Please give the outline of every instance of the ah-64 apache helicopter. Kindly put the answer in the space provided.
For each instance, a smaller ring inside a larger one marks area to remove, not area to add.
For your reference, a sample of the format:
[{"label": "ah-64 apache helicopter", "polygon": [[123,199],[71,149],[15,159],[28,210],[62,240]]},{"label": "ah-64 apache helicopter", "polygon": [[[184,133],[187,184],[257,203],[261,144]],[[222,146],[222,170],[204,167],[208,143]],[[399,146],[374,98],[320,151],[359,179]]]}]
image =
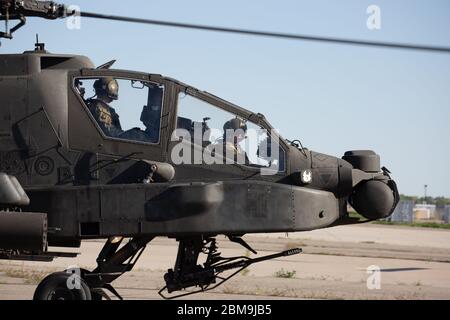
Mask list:
[{"label": "ah-64 apache helicopter", "polygon": [[[300,253],[300,248],[258,258],[240,257],[224,258],[218,251],[216,236],[222,235],[256,253],[242,238],[244,234],[303,231],[356,222],[348,217],[347,203],[369,220],[384,218],[392,213],[399,200],[399,193],[387,169],[380,167],[380,158],[374,151],[348,151],[342,159],[305,149],[299,142],[283,139],[264,117],[181,82],[161,75],[110,69],[113,61],[96,68],[86,56],[50,54],[38,42],[35,50],[17,54],[1,54],[0,60],[0,259],[50,261],[56,257],[77,255],[47,251],[49,246],[78,248],[85,239],[107,239],[97,259],[97,269],[81,271],[80,285],[69,288],[70,272],[60,272],[48,275],[35,290],[34,299],[101,299],[106,288],[120,298],[110,283],[131,270],[148,243],[156,237],[173,237],[180,243],[175,266],[164,275],[166,286],[159,292],[163,296],[192,287],[199,287],[196,292],[212,289],[252,263]],[[22,1],[0,0],[0,20],[19,20],[18,25],[1,33],[7,39],[24,24],[27,16],[54,19],[74,14],[61,5],[46,1]],[[224,163],[218,162],[174,161],[173,153],[189,160],[214,145],[234,150]],[[242,143],[250,127],[265,132],[255,151],[246,150]],[[219,135],[230,130],[244,130],[230,140]],[[211,127],[224,130],[212,138]],[[111,108],[115,100],[127,109]],[[200,142],[190,136],[200,129]],[[198,260],[201,253],[206,255],[204,264]],[[184,133],[173,139],[176,130]],[[182,144],[184,152],[174,152]],[[235,271],[225,278],[223,272]],[[237,161],[237,154],[242,155],[243,161]]]}]

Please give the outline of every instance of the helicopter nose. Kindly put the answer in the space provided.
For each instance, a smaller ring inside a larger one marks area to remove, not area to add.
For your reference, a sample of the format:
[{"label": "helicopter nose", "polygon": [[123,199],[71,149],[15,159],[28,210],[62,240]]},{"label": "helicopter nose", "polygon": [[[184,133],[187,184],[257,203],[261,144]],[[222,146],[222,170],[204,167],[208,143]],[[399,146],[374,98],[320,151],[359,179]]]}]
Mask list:
[{"label": "helicopter nose", "polygon": [[355,185],[349,197],[349,202],[357,212],[368,219],[372,220],[386,218],[392,214],[399,201],[399,194],[396,183],[390,176],[390,171],[384,167],[380,169],[380,156],[371,150],[353,150],[345,153],[343,159],[351,164],[354,168],[362,171],[371,174],[372,178],[363,180]]}]

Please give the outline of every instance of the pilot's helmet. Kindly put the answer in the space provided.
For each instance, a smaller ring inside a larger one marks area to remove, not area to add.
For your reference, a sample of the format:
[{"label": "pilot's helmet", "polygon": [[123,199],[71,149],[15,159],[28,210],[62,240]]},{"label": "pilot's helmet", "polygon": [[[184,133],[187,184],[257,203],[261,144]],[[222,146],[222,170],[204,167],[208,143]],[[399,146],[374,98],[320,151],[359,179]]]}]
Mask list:
[{"label": "pilot's helmet", "polygon": [[94,86],[95,91],[97,95],[101,95],[106,96],[111,99],[113,100],[117,100],[118,99],[118,95],[119,87],[118,83],[114,78],[110,77],[105,77],[99,79],[95,81]]},{"label": "pilot's helmet", "polygon": [[223,127],[224,133],[224,137],[225,141],[230,142],[234,141],[234,143],[238,143],[244,139],[245,139],[245,135],[247,131],[247,126],[244,120],[241,119],[236,117],[236,118],[230,120],[225,123]]},{"label": "pilot's helmet", "polygon": [[235,131],[240,129],[244,131],[245,132],[247,132],[247,125],[244,120],[238,118],[234,118],[226,122],[225,123],[223,126],[223,131],[230,130],[230,129]]},{"label": "pilot's helmet", "polygon": [[230,120],[225,123],[223,127],[224,131],[229,130],[233,130],[235,131],[240,129],[244,131],[245,133],[247,130],[247,126],[244,120],[240,119],[236,117],[236,118]]}]

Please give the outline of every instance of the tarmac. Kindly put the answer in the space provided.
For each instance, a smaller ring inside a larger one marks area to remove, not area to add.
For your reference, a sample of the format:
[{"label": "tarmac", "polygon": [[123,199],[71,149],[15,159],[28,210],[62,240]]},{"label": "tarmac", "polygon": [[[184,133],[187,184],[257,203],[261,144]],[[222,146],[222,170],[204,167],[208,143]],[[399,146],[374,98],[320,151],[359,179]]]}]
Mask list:
[{"label": "tarmac", "polygon": [[[257,257],[299,247],[303,249],[303,253],[254,264],[216,289],[207,292],[186,296],[181,299],[261,300],[265,299],[450,299],[450,230],[368,224],[342,226],[306,232],[283,234],[267,234],[247,235],[243,238],[259,253],[254,255],[236,243],[231,243],[223,237],[218,237],[218,244],[223,256],[241,256]],[[104,243],[100,241],[83,241],[81,248],[71,250],[81,253],[76,259],[58,258],[50,263],[42,262],[0,261],[0,300],[30,300],[39,281],[48,273],[63,270],[74,265],[91,270],[96,267],[95,260]],[[156,238],[147,247],[133,270],[112,283],[124,299],[162,299],[157,292],[164,287],[163,275],[175,262],[177,247],[175,240],[164,238]],[[118,299],[110,294],[111,299]]]}]

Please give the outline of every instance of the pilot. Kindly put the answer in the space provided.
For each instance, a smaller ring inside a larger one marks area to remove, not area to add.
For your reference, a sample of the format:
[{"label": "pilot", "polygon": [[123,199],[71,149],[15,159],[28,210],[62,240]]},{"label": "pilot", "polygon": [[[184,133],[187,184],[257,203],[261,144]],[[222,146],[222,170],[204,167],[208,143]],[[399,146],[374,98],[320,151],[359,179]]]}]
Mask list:
[{"label": "pilot", "polygon": [[120,123],[119,116],[109,104],[113,101],[118,99],[118,93],[119,87],[117,81],[111,77],[104,77],[95,81],[94,88],[97,98],[88,100],[88,106],[90,111],[105,134],[108,136],[116,137],[120,135],[123,131]]},{"label": "pilot", "polygon": [[234,159],[234,161],[239,162],[245,161],[245,164],[249,164],[249,161],[245,151],[241,149],[240,143],[246,139],[247,125],[243,120],[236,117],[226,122],[223,127],[224,133],[222,142],[223,144],[223,155],[226,157],[232,155]]}]

